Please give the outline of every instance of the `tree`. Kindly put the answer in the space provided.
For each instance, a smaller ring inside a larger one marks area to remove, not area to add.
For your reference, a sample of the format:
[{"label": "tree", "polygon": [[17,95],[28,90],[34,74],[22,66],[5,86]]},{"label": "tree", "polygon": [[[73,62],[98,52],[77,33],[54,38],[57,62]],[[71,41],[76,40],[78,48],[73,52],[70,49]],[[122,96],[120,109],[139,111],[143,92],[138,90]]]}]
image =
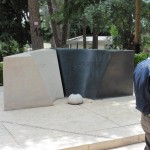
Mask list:
[{"label": "tree", "polygon": [[[117,34],[114,39],[116,44],[117,42],[115,41],[119,41],[119,46],[123,49],[134,49],[135,22],[135,1],[127,0],[75,0],[77,1],[71,0],[47,0],[49,6],[49,10],[51,17],[51,22],[53,33],[53,35],[55,39],[56,47],[66,47],[66,42],[68,35],[68,31],[71,35],[71,37],[81,35],[83,30],[83,34],[84,48],[86,47],[86,28],[89,26],[93,34],[93,48],[97,48],[98,44],[98,34],[101,32],[108,32],[112,33],[113,31],[110,31],[115,29]],[[149,26],[149,12],[146,2],[145,3],[141,0],[143,6],[143,2],[146,9],[140,9],[142,10],[141,14],[144,24],[146,24],[144,29],[147,30]],[[141,29],[143,29],[143,25],[142,24]],[[115,49],[118,46],[116,45]]]},{"label": "tree", "polygon": [[85,15],[84,14],[82,18],[83,26],[83,47],[85,50],[87,45],[86,44],[86,30],[87,24],[87,20]]},{"label": "tree", "polygon": [[91,28],[93,33],[93,42],[92,47],[93,49],[97,49],[98,47],[98,34],[101,32],[99,31],[104,31],[107,27],[108,22],[109,18],[109,13],[110,15],[109,9],[107,9],[107,5],[106,1],[101,1],[101,2],[98,0],[96,2],[96,0],[91,3],[93,4],[91,4],[85,8],[85,14]]},{"label": "tree", "polygon": [[62,33],[62,37],[61,44],[62,42],[62,47],[67,47],[68,30],[69,24],[68,14],[66,10],[68,9],[69,5],[69,0],[64,0],[64,4],[63,11],[64,12],[63,15],[63,22]]},{"label": "tree", "polygon": [[150,33],[150,12],[149,14],[150,6],[150,0],[145,1],[147,0],[143,1],[145,2],[141,2],[140,6],[141,4],[141,10],[140,14],[141,18],[140,21],[141,19],[141,31],[143,34],[147,34]]},{"label": "tree", "polygon": [[28,40],[29,44],[31,40],[29,34],[29,30],[28,13],[28,4],[26,0],[19,1],[15,0],[3,0],[1,1],[0,2],[0,41],[3,42],[7,42],[14,40],[18,42],[19,43],[19,47],[23,47],[27,42]]},{"label": "tree", "polygon": [[[56,45],[56,47],[66,47],[67,45],[67,39],[69,35],[70,27],[69,29],[71,22],[72,24],[72,20],[76,20],[80,15],[80,19],[81,19],[86,5],[89,4],[85,1],[87,0],[75,0],[77,1],[69,0],[65,0],[60,2],[60,0],[47,0],[49,8],[49,10],[51,17],[51,21],[53,32],[54,37]],[[58,4],[59,2],[59,6]],[[75,9],[72,9],[73,8]],[[75,10],[77,11],[74,11]]]},{"label": "tree", "polygon": [[41,22],[40,21],[39,8],[39,4],[38,0],[28,0],[29,15],[30,19],[30,29],[31,37],[32,45],[32,49],[35,50],[43,48],[43,42],[42,31],[40,26]]},{"label": "tree", "polygon": [[135,23],[134,24],[135,16],[135,3],[134,1],[126,0],[108,0],[108,7],[112,10],[109,12],[111,12],[109,17],[109,21],[110,25],[116,26],[115,27],[118,33],[118,35],[115,39],[119,40],[122,46],[122,49],[134,49],[134,41]]},{"label": "tree", "polygon": [[[137,7],[138,12],[136,13],[136,4],[135,1],[125,0],[110,0],[108,1],[112,12],[110,18],[110,24],[115,27],[118,33],[118,36],[115,37],[115,41],[120,41],[121,46],[122,44],[122,49],[126,49],[136,50],[137,48],[135,49],[135,43],[139,43],[138,45],[136,44],[139,48],[140,35],[143,34],[141,33],[146,34],[143,32],[147,32],[149,27],[149,9],[150,7],[149,3],[147,3],[141,0],[137,0],[138,3],[137,4],[138,6],[141,2],[141,7],[140,9],[141,13],[141,17],[139,20],[139,7]],[[135,22],[135,20],[136,16],[138,16],[138,21]],[[140,30],[139,26],[140,24],[141,28]],[[136,24],[136,23],[138,23],[137,27]],[[138,30],[138,35],[137,33]],[[119,13],[119,17],[118,15]],[[134,40],[135,39],[137,40]]]},{"label": "tree", "polygon": [[[58,32],[59,32],[57,27],[57,23],[55,19],[52,18],[51,20],[51,24],[54,38],[56,46],[56,47],[60,47],[61,46],[60,37]],[[54,12],[55,9],[53,8],[56,8],[56,4],[54,0],[53,1],[51,0],[47,0],[48,7],[50,16],[54,15],[55,11]]]},{"label": "tree", "polygon": [[[68,10],[67,12],[68,8],[69,2],[68,0],[65,0],[62,2],[54,0],[47,0],[48,8],[49,8],[49,12],[51,16],[51,24],[53,32],[54,39],[55,41],[56,47],[65,47],[67,46],[66,41],[67,43],[69,22],[68,14]],[[61,3],[61,5],[58,5],[58,3]]]}]

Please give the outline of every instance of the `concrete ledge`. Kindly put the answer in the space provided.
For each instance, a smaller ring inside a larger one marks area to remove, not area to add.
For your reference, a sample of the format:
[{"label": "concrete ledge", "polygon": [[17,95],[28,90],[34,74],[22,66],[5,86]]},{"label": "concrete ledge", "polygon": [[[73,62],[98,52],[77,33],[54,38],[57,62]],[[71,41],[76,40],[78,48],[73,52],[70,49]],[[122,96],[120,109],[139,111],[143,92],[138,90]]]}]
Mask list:
[{"label": "concrete ledge", "polygon": [[73,147],[62,149],[63,150],[106,150],[120,147],[129,145],[143,142],[145,141],[145,135],[143,134],[139,134],[139,135],[127,137],[113,140],[104,141],[96,143],[83,145],[79,146]]}]

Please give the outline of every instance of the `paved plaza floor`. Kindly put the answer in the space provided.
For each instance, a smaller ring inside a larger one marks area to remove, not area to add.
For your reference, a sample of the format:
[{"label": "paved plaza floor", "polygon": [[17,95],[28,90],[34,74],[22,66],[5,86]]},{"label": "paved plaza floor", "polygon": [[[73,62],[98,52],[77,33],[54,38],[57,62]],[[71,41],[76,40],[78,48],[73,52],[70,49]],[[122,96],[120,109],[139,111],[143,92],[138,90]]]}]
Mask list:
[{"label": "paved plaza floor", "polygon": [[[67,98],[62,99],[55,101],[54,106],[33,108],[27,109],[8,111],[3,110],[4,101],[3,94],[3,87],[0,87],[0,150],[55,150],[59,149],[74,150],[94,150],[113,149],[116,147],[124,146],[144,141],[144,133],[140,125],[140,112],[135,109],[135,96],[128,96],[113,98],[109,98],[105,99],[97,100],[84,99],[84,103],[80,105],[73,105],[67,104]],[[142,143],[142,148],[144,145]]]}]

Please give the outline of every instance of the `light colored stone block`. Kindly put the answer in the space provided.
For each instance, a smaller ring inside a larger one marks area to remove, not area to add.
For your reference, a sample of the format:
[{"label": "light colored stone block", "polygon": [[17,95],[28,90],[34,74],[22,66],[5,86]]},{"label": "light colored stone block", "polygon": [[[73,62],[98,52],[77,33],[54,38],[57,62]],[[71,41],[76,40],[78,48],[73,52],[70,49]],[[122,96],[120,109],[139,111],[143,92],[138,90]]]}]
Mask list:
[{"label": "light colored stone block", "polygon": [[62,84],[60,74],[57,57],[56,52],[55,50],[45,49],[35,51],[9,56],[4,58],[4,72],[3,70],[4,78],[4,110],[20,109],[25,108],[37,107],[53,105],[53,103],[56,99],[64,97],[63,92]]},{"label": "light colored stone block", "polygon": [[[30,141],[45,139],[53,138],[57,138],[58,136],[58,138],[67,136],[72,133],[63,132],[54,130],[52,130],[38,127],[23,125],[21,125],[9,123],[3,123],[3,124],[7,130],[11,133],[17,142],[17,143],[21,143],[22,144],[26,142],[28,138],[29,139],[32,140]],[[1,132],[1,127],[0,130]]]}]

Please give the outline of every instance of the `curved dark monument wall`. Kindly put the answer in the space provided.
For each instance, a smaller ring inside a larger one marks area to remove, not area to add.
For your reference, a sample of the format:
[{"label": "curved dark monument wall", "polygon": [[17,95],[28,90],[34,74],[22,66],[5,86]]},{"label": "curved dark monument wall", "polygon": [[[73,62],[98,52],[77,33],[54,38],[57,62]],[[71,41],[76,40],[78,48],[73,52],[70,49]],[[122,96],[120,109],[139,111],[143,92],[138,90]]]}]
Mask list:
[{"label": "curved dark monument wall", "polygon": [[133,93],[133,80],[132,80],[134,65],[134,51],[130,50],[98,50],[72,49],[56,49],[58,58],[61,75],[64,92],[64,96],[68,96],[73,93],[74,94],[80,93],[83,97],[88,98],[96,99],[108,97],[115,97],[119,96],[132,95]]}]

